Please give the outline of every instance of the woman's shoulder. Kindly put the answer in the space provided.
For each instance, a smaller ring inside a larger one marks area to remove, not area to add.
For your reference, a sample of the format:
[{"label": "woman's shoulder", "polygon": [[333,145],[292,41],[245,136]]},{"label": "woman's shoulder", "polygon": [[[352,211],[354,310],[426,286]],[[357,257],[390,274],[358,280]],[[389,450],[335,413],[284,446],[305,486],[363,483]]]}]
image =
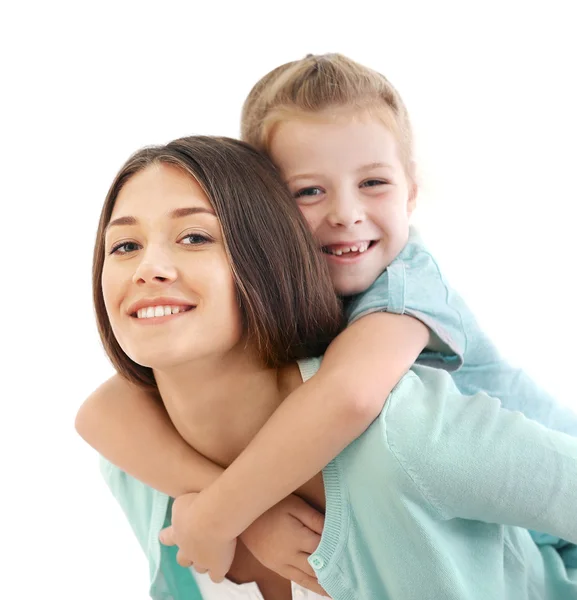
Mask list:
[{"label": "woman's shoulder", "polygon": [[[478,417],[471,411],[470,398],[459,391],[451,375],[446,370],[420,365],[414,365],[392,390],[379,417],[387,443],[393,449],[397,448],[410,455],[412,460],[417,459],[425,447],[449,444],[453,447],[457,438],[461,438],[475,426],[472,421]],[[495,408],[487,404],[486,409]]]},{"label": "woman's shoulder", "polygon": [[[468,460],[466,449],[479,417],[479,411],[471,411],[468,398],[459,392],[450,374],[440,369],[415,365],[397,384],[387,399],[383,409],[369,430],[365,441],[359,440],[361,444],[368,446],[371,455],[379,455],[388,477],[397,479],[406,491],[413,487],[439,513],[442,509],[439,499],[446,491],[443,484],[447,479],[446,471],[452,469],[454,465]],[[480,407],[481,414],[486,407]]]}]

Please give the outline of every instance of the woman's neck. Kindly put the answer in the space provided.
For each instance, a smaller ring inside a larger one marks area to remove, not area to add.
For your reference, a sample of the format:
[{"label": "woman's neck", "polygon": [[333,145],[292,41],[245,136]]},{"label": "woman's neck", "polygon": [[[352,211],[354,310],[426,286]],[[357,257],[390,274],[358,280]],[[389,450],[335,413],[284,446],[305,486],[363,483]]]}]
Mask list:
[{"label": "woman's neck", "polygon": [[168,372],[155,372],[157,383],[168,413],[180,434],[191,446],[211,460],[226,467],[239,455],[282,402],[302,381],[297,365],[293,364],[280,368],[267,368],[250,352],[244,350],[234,355],[180,366]]}]

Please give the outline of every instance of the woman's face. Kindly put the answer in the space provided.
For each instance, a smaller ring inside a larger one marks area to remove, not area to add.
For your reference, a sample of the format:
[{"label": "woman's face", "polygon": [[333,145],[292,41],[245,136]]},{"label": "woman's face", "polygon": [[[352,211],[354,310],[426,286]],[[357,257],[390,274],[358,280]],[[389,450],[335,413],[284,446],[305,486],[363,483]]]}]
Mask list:
[{"label": "woman's face", "polygon": [[102,276],[103,296],[113,332],[124,352],[138,364],[157,369],[166,369],[213,356],[221,357],[239,346],[242,336],[241,316],[234,283],[219,222],[206,195],[194,179],[176,167],[160,163],[149,167],[133,176],[123,187],[117,198],[105,236],[105,257]]}]

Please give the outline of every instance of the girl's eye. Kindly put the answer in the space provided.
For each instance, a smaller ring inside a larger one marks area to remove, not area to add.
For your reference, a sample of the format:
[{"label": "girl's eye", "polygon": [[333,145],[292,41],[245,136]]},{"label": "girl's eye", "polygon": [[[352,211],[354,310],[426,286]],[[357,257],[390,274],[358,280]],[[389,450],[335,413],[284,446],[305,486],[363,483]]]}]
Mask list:
[{"label": "girl's eye", "polygon": [[297,198],[305,196],[315,196],[319,195],[323,192],[320,188],[316,187],[307,187],[309,188],[304,188],[300,190],[295,193],[295,198]]},{"label": "girl's eye", "polygon": [[388,182],[384,180],[371,179],[366,181],[361,184],[361,187],[374,187],[382,185],[387,185]]},{"label": "girl's eye", "polygon": [[314,202],[318,200],[318,197],[324,193],[322,189],[317,187],[308,187],[299,190],[293,194],[295,198],[302,203],[310,202]]},{"label": "girl's eye", "polygon": [[180,242],[186,245],[196,246],[200,245],[205,244],[212,240],[207,236],[199,233],[190,233],[181,238]]},{"label": "girl's eye", "polygon": [[125,255],[132,252],[138,250],[139,246],[136,242],[122,242],[117,244],[111,249],[110,254]]}]

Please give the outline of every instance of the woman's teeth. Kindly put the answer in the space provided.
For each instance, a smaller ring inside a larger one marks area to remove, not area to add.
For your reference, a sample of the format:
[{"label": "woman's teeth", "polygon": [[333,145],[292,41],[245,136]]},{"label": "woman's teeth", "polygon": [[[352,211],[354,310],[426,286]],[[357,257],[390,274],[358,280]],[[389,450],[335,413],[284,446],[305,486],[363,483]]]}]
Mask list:
[{"label": "woman's teeth", "polygon": [[179,313],[181,312],[185,312],[191,308],[190,306],[158,306],[154,307],[148,307],[137,310],[137,318],[141,319],[146,318],[161,317]]},{"label": "woman's teeth", "polygon": [[329,246],[325,246],[323,249],[326,253],[338,256],[352,252],[357,252],[362,253],[366,251],[369,246],[369,242],[362,242],[358,244],[350,246],[341,246],[335,249],[334,249]]}]

